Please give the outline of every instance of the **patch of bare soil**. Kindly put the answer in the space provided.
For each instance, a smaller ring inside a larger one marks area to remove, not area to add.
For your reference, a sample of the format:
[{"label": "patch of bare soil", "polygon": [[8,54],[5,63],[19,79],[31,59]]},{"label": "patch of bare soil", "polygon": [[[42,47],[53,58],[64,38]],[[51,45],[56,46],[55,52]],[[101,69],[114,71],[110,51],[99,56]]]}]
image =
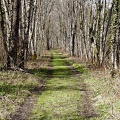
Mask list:
[{"label": "patch of bare soil", "polygon": [[[44,79],[43,84],[43,85],[42,87],[40,83],[40,86],[35,87],[35,88],[30,90],[30,92],[33,94],[31,94],[25,98],[23,103],[20,104],[15,113],[11,113],[8,117],[7,115],[7,119],[14,120],[27,120],[30,116],[32,109],[34,109],[35,105],[36,105],[37,99],[42,92],[44,88],[44,82],[51,77],[53,72],[52,71],[52,67],[50,64],[47,68],[46,74],[43,79]],[[45,66],[52,61],[52,57],[49,58],[43,58],[46,60],[47,59],[47,61],[48,63],[46,63],[43,59],[43,63],[40,64],[40,61],[33,62],[29,63],[29,65],[30,63],[29,68],[37,68],[37,69],[41,67],[44,68],[42,67],[47,67]],[[48,60],[49,59],[49,62]]]}]

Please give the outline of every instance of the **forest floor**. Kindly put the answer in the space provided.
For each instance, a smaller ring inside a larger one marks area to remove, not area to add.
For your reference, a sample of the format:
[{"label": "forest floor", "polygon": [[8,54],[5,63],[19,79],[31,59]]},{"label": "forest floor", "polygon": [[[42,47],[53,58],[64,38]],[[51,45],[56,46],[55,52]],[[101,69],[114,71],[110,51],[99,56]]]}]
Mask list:
[{"label": "forest floor", "polygon": [[0,119],[3,120],[62,120],[120,120],[120,89],[119,91],[120,86],[120,82],[118,78],[111,78],[109,74],[104,72],[101,70],[93,69],[89,69],[86,65],[78,63],[75,58],[68,57],[67,55],[64,55],[56,50],[52,50],[49,52],[47,54],[39,59],[28,62],[26,73],[22,72],[14,71],[0,72]]}]

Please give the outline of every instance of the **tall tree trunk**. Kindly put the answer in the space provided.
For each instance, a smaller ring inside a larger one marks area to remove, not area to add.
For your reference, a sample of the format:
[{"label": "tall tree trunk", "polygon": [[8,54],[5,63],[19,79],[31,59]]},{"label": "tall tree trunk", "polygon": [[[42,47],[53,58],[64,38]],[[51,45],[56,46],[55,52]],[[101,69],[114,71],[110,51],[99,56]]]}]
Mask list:
[{"label": "tall tree trunk", "polygon": [[[7,67],[9,68],[13,67],[17,67],[17,48],[18,44],[19,32],[19,2],[21,1],[17,0],[15,1],[11,1],[12,7],[12,11],[8,10],[9,11],[3,11],[6,13],[2,13],[2,25],[3,39],[5,48],[7,55]],[[4,0],[2,0],[3,5],[2,7],[2,11],[3,9],[6,10],[9,8],[6,9],[6,4]],[[12,23],[10,27],[10,21],[7,20],[11,19]],[[12,14],[11,14],[12,16],[8,15],[12,12]],[[9,31],[9,34],[8,32],[6,33],[4,32]],[[8,2],[7,4],[9,4]],[[10,17],[12,18],[9,18]]]}]

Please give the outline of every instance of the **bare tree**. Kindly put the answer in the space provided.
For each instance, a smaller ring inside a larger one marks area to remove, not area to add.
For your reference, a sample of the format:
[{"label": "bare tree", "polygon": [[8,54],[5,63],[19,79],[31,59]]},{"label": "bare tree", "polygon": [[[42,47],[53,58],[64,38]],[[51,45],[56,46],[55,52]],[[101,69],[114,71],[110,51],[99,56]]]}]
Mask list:
[{"label": "bare tree", "polygon": [[120,58],[120,24],[119,26],[120,20],[120,0],[110,0],[112,1],[104,0],[56,0],[15,0],[17,1],[9,0],[10,1],[5,0],[1,0],[0,3],[1,17],[1,21],[2,33],[5,50],[7,54],[7,67],[13,67],[24,68],[24,64],[27,60],[29,55],[35,58],[43,53],[45,49],[50,50],[50,48],[61,48],[67,52],[72,56],[78,56],[81,61],[91,62],[93,64],[100,66],[110,67],[113,69],[119,68]]}]

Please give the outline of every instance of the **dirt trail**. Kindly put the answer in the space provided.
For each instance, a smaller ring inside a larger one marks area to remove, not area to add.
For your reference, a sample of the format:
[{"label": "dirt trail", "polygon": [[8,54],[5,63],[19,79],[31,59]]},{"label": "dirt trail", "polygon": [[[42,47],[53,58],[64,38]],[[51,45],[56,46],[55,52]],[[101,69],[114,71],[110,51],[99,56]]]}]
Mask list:
[{"label": "dirt trail", "polygon": [[61,56],[63,55],[57,52],[54,52],[53,55],[52,68],[49,69],[51,69],[50,72],[52,72],[52,76],[49,76],[49,79],[45,85],[46,85],[44,90],[42,94],[40,96],[33,114],[31,115],[31,119],[42,120],[84,120],[88,120],[91,118],[95,119],[98,115],[92,104],[92,99],[91,101],[90,94],[91,94],[89,88],[84,82],[84,81],[81,76],[82,73],[76,69],[67,61],[65,57]]},{"label": "dirt trail", "polygon": [[[48,66],[46,74],[43,79],[44,79],[45,86],[39,86],[30,92],[34,93],[33,94],[32,96],[27,96],[24,101],[24,102],[20,104],[19,108],[15,111],[17,112],[11,114],[10,117],[11,120],[27,120],[31,116],[31,120],[33,119],[37,120],[41,119],[42,120],[53,120],[51,119],[59,120],[57,119],[63,120],[67,120],[65,119],[72,120],[81,120],[93,118],[97,117],[98,115],[92,104],[91,95],[91,93],[88,87],[84,82],[84,81],[81,77],[81,72],[76,69],[60,54],[55,53],[51,58],[49,66]],[[39,113],[32,114],[32,117],[30,114],[33,109],[34,109]],[[40,102],[37,101],[38,98],[40,98]],[[45,82],[49,81],[47,84]],[[56,59],[55,55],[57,55]],[[42,95],[40,94],[43,93]]]},{"label": "dirt trail", "polygon": [[21,103],[18,109],[15,113],[11,113],[9,117],[11,117],[8,119],[15,120],[25,120],[25,119],[29,117],[27,116],[29,116],[31,111],[33,108],[33,104],[36,103],[36,97],[30,96],[26,98],[23,103]]}]

